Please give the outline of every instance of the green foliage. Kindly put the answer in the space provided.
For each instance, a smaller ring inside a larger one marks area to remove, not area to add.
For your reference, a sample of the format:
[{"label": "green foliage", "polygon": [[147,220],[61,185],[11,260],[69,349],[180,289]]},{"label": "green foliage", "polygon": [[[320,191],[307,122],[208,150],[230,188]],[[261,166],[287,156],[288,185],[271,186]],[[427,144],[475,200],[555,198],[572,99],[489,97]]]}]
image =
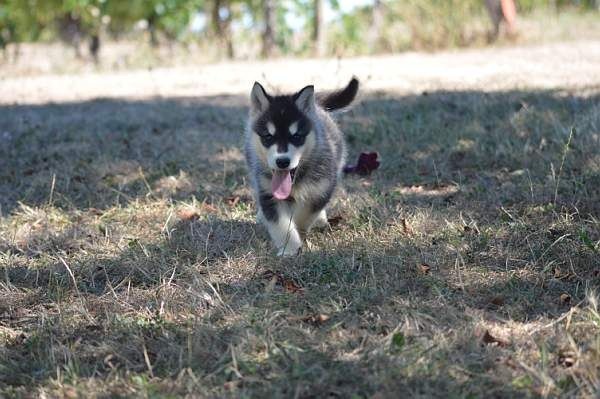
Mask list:
[{"label": "green foliage", "polygon": [[530,12],[540,8],[552,8],[559,9],[568,7],[573,8],[577,8],[583,10],[597,10],[600,6],[599,0],[519,0],[517,3],[519,10],[523,12]]},{"label": "green foliage", "polygon": [[[68,21],[74,23],[83,36],[103,32],[116,36],[130,33],[141,27],[146,27],[154,44],[160,35],[170,40],[181,39],[189,29],[191,21],[198,12],[204,12],[217,4],[229,9],[233,23],[238,22],[238,36],[249,41],[258,40],[264,28],[263,0],[255,0],[198,0],[3,0],[0,4],[0,49],[11,43],[57,39]],[[410,49],[427,49],[469,45],[483,41],[489,23],[482,0],[382,0],[384,15],[381,26],[373,27],[373,3],[343,13],[338,0],[325,0],[338,16],[327,28],[329,48],[330,52],[352,54]],[[276,44],[282,53],[305,53],[311,46],[314,16],[314,0],[309,0],[276,1],[276,26],[274,30]],[[519,0],[517,4],[521,15],[542,9],[559,10],[566,8],[599,11],[599,0]],[[290,16],[304,21],[300,32],[293,30],[287,22]],[[212,17],[206,13],[207,20]]]},{"label": "green foliage", "polygon": [[[336,53],[357,54],[380,52],[392,52],[410,49],[425,50],[440,48],[457,47],[484,43],[491,24],[482,0],[409,0],[397,1],[383,1],[384,17],[383,25],[378,28],[378,45],[368,42],[368,33],[373,23],[373,8],[371,4],[342,15],[333,25],[331,29],[332,48]],[[599,5],[598,0],[521,0],[516,2],[521,16],[540,10],[560,11],[566,8],[573,8],[584,11],[598,10]]]},{"label": "green foliage", "polygon": [[57,38],[60,22],[67,16],[78,23],[83,33],[91,33],[106,25],[107,31],[113,34],[119,34],[132,31],[137,23],[145,20],[149,26],[171,38],[176,38],[187,29],[194,14],[203,8],[204,0],[132,0],[128,1],[112,0],[8,0],[0,4],[0,43],[32,41]]},{"label": "green foliage", "polygon": [[39,40],[44,27],[52,21],[56,14],[52,1],[44,2],[33,0],[26,2],[15,0],[8,0],[0,5],[0,35],[5,43],[27,41],[32,41]]},{"label": "green foliage", "polygon": [[353,13],[342,15],[338,23],[334,24],[331,34],[334,52],[338,53],[341,52],[353,54],[361,54],[369,51],[367,43],[363,38],[366,30],[370,23],[370,13],[364,9]]},{"label": "green foliage", "polygon": [[202,1],[198,0],[154,0],[152,1],[141,1],[141,9],[145,12],[144,19],[151,21],[155,21],[156,29],[164,33],[171,38],[179,37],[188,27],[194,13],[198,11],[202,5]]}]

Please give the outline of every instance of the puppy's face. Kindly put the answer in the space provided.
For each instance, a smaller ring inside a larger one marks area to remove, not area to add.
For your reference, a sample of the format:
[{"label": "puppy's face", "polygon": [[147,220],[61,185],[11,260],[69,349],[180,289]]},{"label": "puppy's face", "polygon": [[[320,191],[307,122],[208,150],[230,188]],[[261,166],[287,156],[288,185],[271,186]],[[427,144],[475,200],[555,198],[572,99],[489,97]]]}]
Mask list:
[{"label": "puppy's face", "polygon": [[281,96],[270,96],[259,83],[255,83],[251,95],[251,124],[254,135],[254,145],[259,155],[272,171],[289,171],[293,173],[300,163],[303,155],[314,145],[314,136],[311,119],[307,116],[314,112],[314,86],[308,86],[293,95]]}]

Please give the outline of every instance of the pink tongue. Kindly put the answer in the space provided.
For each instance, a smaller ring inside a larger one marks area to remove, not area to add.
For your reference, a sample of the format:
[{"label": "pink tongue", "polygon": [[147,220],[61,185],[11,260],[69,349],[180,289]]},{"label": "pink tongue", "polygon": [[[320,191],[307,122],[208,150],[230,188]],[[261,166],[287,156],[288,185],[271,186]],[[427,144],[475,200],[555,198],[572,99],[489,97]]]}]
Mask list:
[{"label": "pink tongue", "polygon": [[279,200],[285,200],[290,196],[292,187],[292,182],[291,175],[289,171],[274,171],[272,178],[272,192],[274,197]]}]

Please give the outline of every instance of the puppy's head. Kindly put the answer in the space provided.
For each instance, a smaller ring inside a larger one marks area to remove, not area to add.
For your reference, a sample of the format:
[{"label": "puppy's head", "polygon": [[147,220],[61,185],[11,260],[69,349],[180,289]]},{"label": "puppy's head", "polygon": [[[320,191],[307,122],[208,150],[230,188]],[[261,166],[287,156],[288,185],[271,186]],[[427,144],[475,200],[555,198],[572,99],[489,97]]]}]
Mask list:
[{"label": "puppy's head", "polygon": [[313,86],[306,86],[295,94],[270,96],[257,81],[252,88],[251,97],[250,121],[252,130],[254,146],[260,158],[273,173],[272,186],[274,196],[279,199],[285,199],[290,196],[293,176],[296,169],[300,164],[304,155],[314,146],[315,137],[311,120],[315,112],[315,98]]}]

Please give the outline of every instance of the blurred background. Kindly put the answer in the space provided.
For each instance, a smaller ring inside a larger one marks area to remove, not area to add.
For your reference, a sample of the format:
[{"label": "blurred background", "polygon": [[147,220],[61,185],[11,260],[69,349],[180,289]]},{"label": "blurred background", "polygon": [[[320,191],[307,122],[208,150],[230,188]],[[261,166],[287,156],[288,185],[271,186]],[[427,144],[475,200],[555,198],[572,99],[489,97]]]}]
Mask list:
[{"label": "blurred background", "polygon": [[[484,46],[600,38],[600,0],[469,0],[128,0],[1,0],[0,5],[0,73],[26,75],[45,73],[68,73],[89,70],[113,70],[207,63],[228,59],[239,60],[279,57],[341,57]],[[511,2],[516,9],[516,17],[505,9]]]}]

